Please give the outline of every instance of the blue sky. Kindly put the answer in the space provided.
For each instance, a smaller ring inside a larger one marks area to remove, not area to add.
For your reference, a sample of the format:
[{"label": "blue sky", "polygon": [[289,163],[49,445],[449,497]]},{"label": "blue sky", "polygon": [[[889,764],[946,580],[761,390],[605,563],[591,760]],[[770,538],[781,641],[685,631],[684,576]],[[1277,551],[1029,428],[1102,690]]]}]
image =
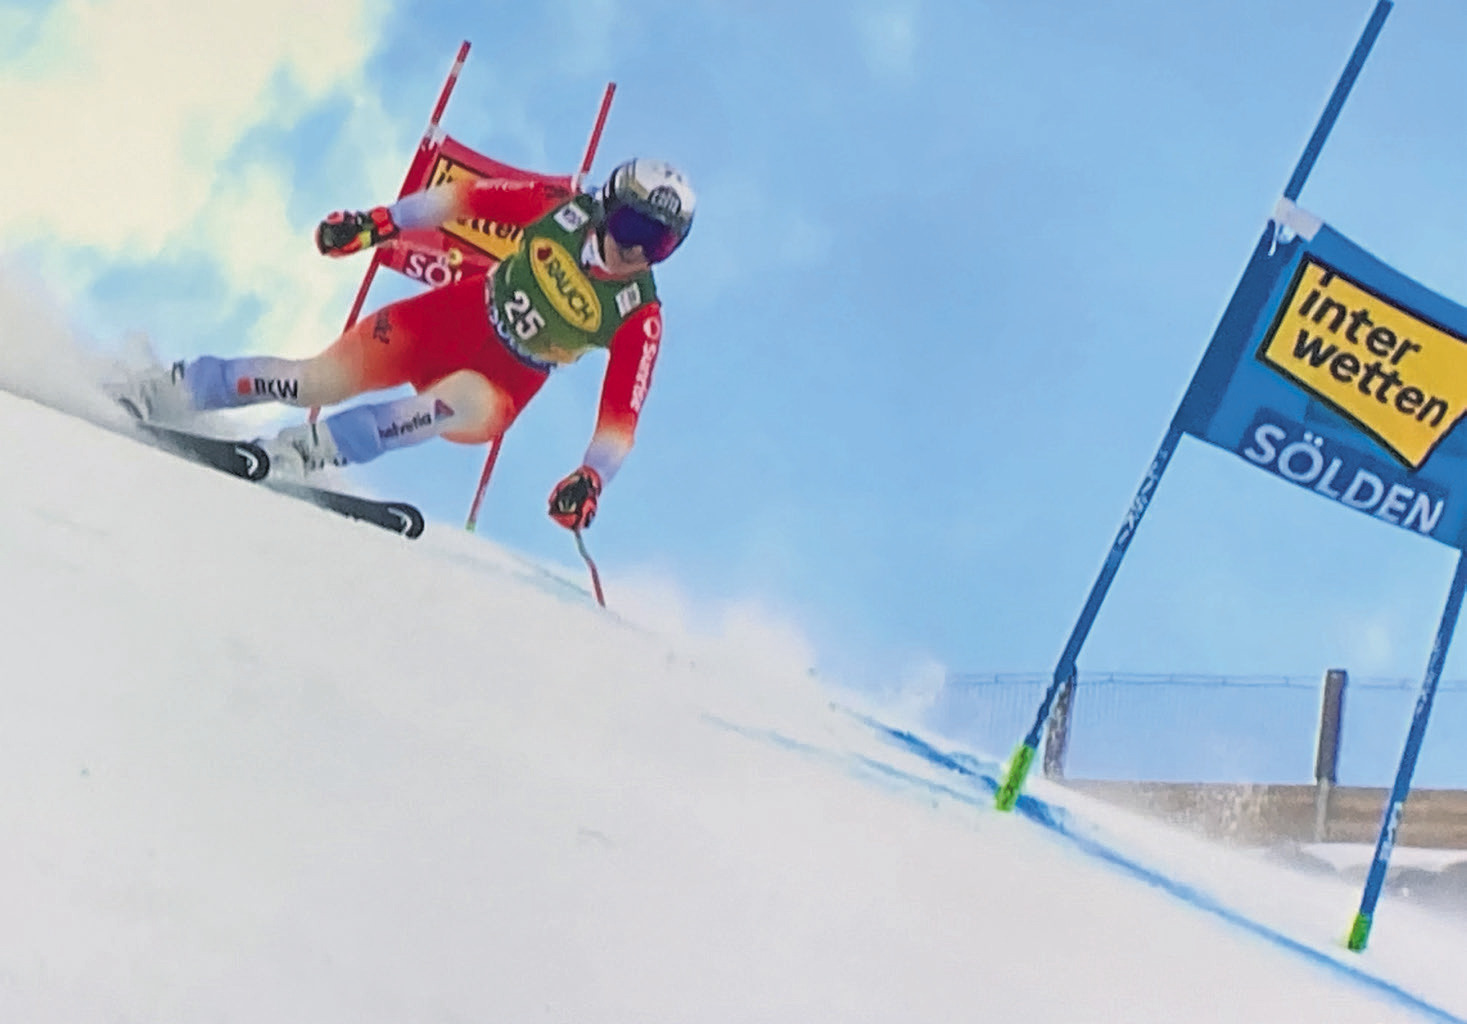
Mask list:
[{"label": "blue sky", "polygon": [[[452,135],[502,160],[543,171],[574,168],[605,82],[619,86],[592,180],[629,155],[663,156],[685,167],[701,193],[690,241],[658,274],[668,335],[637,443],[588,537],[612,596],[661,586],[707,620],[752,603],[800,626],[823,670],[856,681],[886,680],[934,663],[966,670],[1049,671],[1254,242],[1371,10],[1371,3],[964,2],[419,4],[264,0],[233,12],[166,0],[0,3],[0,128],[33,142],[0,155],[0,245],[14,271],[36,272],[102,349],[144,332],[160,356],[318,351],[338,331],[366,263],[317,257],[309,235],[321,214],[392,198],[459,41],[474,46],[443,123]],[[1080,662],[1092,670],[1316,674],[1335,664],[1363,674],[1420,675],[1451,572],[1452,552],[1315,498],[1196,441],[1183,442]],[[1466,6],[1457,0],[1400,0],[1300,201],[1394,266],[1457,301],[1467,300]],[[578,461],[591,428],[602,363],[593,358],[553,379],[508,437],[480,522],[487,535],[527,553],[574,563],[570,539],[544,516],[545,494]],[[359,470],[361,485],[417,500],[433,519],[462,522],[484,452],[436,442]],[[368,307],[408,293],[406,282],[383,282]],[[1447,670],[1467,676],[1467,649],[1460,645]]]}]

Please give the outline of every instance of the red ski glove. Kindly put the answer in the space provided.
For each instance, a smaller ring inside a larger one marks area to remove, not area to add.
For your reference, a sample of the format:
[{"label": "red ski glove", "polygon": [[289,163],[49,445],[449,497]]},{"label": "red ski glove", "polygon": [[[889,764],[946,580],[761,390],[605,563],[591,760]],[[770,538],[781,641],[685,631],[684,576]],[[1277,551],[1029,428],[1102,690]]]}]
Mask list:
[{"label": "red ski glove", "polygon": [[380,206],[366,212],[339,211],[329,214],[319,225],[316,232],[316,242],[320,253],[336,257],[345,256],[373,246],[396,236],[400,232],[387,208]]},{"label": "red ski glove", "polygon": [[579,530],[590,526],[596,513],[598,497],[602,489],[602,481],[596,471],[587,466],[582,466],[557,484],[549,499],[549,516],[566,529]]}]

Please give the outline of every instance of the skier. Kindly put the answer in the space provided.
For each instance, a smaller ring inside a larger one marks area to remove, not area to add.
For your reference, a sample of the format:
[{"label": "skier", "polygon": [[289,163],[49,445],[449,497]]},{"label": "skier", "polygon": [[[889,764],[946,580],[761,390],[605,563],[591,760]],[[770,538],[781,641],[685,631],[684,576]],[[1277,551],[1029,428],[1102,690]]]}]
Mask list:
[{"label": "skier", "polygon": [[608,350],[596,425],[581,465],[556,485],[548,502],[550,517],[570,530],[591,525],[600,495],[630,450],[662,338],[663,324],[651,269],[675,250],[690,230],[696,199],[686,177],[665,162],[635,158],[616,167],[598,193],[574,193],[541,183],[489,178],[454,181],[402,197],[390,206],[332,213],[316,229],[317,248],[330,257],[346,256],[395,237],[399,232],[473,219],[525,226],[519,248],[485,276],[471,277],[384,307],[359,321],[314,358],[296,360],[267,356],[224,358],[205,356],[129,381],[117,398],[146,420],[177,423],[193,413],[273,401],[301,407],[334,405],[363,393],[410,383],[416,394],[384,402],[354,406],[314,422],[286,428],[263,444],[276,464],[306,475],[330,465],[354,464],[435,437],[466,444],[484,444],[503,434],[554,370],[598,348]]}]

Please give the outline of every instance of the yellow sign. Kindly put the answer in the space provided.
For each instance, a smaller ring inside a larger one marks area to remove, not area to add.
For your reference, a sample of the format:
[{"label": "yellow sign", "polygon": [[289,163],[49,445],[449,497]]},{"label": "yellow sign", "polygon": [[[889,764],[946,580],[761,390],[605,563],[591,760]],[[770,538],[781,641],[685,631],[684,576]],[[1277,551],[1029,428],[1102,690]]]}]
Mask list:
[{"label": "yellow sign", "polygon": [[1412,469],[1419,469],[1435,447],[1467,411],[1467,338],[1441,327],[1375,293],[1312,256],[1306,255],[1273,325],[1258,351],[1259,358],[1358,424]]},{"label": "yellow sign", "polygon": [[528,249],[532,271],[541,288],[558,313],[574,327],[587,332],[594,332],[600,329],[602,317],[600,302],[590,282],[581,271],[576,262],[562,246],[548,238],[535,237],[529,240]]},{"label": "yellow sign", "polygon": [[[523,233],[523,227],[500,222],[474,219],[446,223],[442,229],[448,234],[489,255],[497,261],[502,261],[517,250]],[[434,187],[450,182],[467,178],[477,180],[484,177],[465,165],[446,157],[440,153],[429,177],[429,187]]]}]

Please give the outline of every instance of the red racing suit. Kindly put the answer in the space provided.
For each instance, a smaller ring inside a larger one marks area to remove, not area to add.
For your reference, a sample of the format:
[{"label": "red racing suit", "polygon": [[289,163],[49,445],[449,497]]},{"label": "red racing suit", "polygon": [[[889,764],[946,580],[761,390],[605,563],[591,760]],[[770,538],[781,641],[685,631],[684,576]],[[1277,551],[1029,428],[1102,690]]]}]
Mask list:
[{"label": "red racing suit", "polygon": [[609,483],[633,445],[637,422],[651,382],[662,336],[661,308],[650,271],[617,279],[605,270],[596,233],[600,213],[594,196],[574,195],[543,183],[496,179],[455,181],[402,198],[389,209],[395,223],[403,229],[432,228],[465,220],[525,226],[518,248],[485,276],[468,278],[387,306],[353,326],[325,354],[350,375],[357,390],[376,390],[407,383],[421,391],[461,370],[480,374],[499,394],[496,412],[484,422],[442,436],[465,443],[484,443],[505,431],[555,368],[602,347],[608,352],[595,428],[583,461]]}]

